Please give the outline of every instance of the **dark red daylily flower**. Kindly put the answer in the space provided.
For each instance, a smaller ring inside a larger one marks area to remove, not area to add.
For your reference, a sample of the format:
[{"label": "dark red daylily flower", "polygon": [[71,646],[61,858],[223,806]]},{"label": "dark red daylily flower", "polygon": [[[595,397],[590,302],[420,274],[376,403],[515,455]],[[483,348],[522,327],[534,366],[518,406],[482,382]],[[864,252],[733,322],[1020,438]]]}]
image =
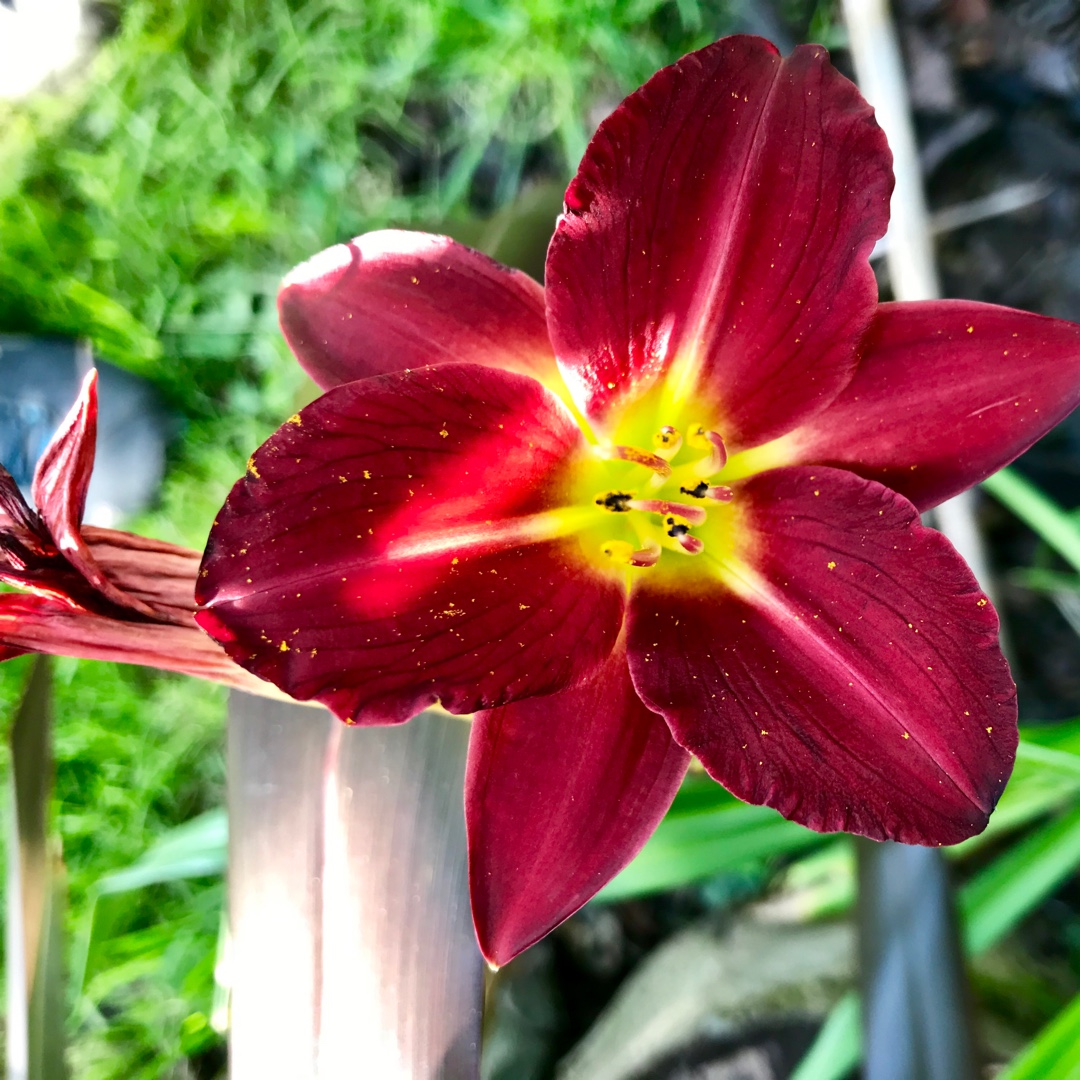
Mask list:
[{"label": "dark red daylily flower", "polygon": [[1015,691],[997,641],[998,618],[964,562],[918,513],[977,482],[1021,453],[1080,401],[1080,327],[968,301],[879,305],[868,254],[885,230],[892,182],[889,150],[867,104],[815,46],[783,58],[760,38],[723,40],[660,72],[602,123],[568,192],[547,257],[546,288],[445,238],[379,231],[326,251],[286,278],[279,300],[283,330],[299,361],[327,392],[264,443],[224,507],[205,553],[198,620],[239,663],[298,697],[319,699],[352,724],[399,723],[438,699],[450,712],[475,712],[466,784],[472,896],[480,946],[491,961],[502,964],[580,906],[633,857],[667,809],[693,754],[729,790],[811,827],[924,844],[952,844],[982,829],[1009,776],[1017,738]]},{"label": "dark red daylily flower", "polygon": [[26,592],[0,594],[0,661],[29,652],[37,652],[139,664],[182,672],[261,694],[272,688],[237,665],[194,624],[194,590],[200,557],[197,552],[122,531],[80,525],[95,454],[97,409],[96,372],[91,371],[84,380],[78,399],[41,458],[33,479],[32,496],[39,510],[28,507],[11,475],[0,464],[0,582]]}]

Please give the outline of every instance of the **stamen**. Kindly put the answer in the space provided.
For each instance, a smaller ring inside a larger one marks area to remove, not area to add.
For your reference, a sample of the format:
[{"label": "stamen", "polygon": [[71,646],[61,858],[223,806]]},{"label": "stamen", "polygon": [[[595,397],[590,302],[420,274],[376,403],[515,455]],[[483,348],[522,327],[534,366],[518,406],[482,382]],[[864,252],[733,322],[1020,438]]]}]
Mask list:
[{"label": "stamen", "polygon": [[661,457],[633,447],[615,445],[596,448],[596,452],[601,458],[629,461],[641,465],[666,478],[671,475],[671,466]]},{"label": "stamen", "polygon": [[689,426],[687,434],[687,441],[689,446],[696,449],[709,449],[711,445],[707,438],[707,429],[705,425],[701,423],[694,423]]},{"label": "stamen", "polygon": [[706,511],[702,507],[660,500],[629,499],[626,503],[628,509],[642,511],[659,514],[663,516],[674,515],[685,520],[690,525],[699,525],[704,523],[707,519]]},{"label": "stamen", "polygon": [[691,426],[687,438],[688,444],[694,448],[709,450],[709,454],[695,464],[694,468],[698,475],[706,477],[713,475],[724,468],[728,460],[728,456],[725,443],[721,435],[715,431],[707,429],[703,424],[698,423]]},{"label": "stamen", "polygon": [[608,492],[597,495],[595,499],[595,503],[610,512],[617,513],[629,512],[631,508],[629,504],[633,497],[633,493],[613,490]]},{"label": "stamen", "polygon": [[726,446],[722,437],[717,432],[709,431],[705,433],[707,439],[712,446],[714,455],[718,462],[716,471],[720,471],[727,463],[728,457]]},{"label": "stamen", "polygon": [[705,498],[710,489],[708,483],[702,479],[693,489],[682,486],[680,488],[680,492],[687,495],[697,498]]},{"label": "stamen", "polygon": [[681,547],[687,554],[694,555],[700,554],[704,549],[704,543],[698,538],[687,533],[678,535],[676,538]]},{"label": "stamen", "polygon": [[611,540],[604,543],[601,547],[602,553],[616,562],[627,565],[642,567],[653,566],[660,559],[661,550],[658,544],[651,542],[644,548],[636,550],[628,542],[617,540]]},{"label": "stamen", "polygon": [[690,534],[690,530],[688,525],[676,522],[674,518],[669,517],[666,523],[670,526],[666,535],[676,540],[685,552],[694,555],[700,554],[704,548],[703,542]]},{"label": "stamen", "polygon": [[677,454],[683,443],[682,435],[677,429],[670,425],[664,425],[653,437],[653,443],[657,450],[659,456],[669,461]]},{"label": "stamen", "polygon": [[714,485],[716,486],[707,487],[704,493],[704,497],[725,503],[730,502],[733,498],[734,492],[731,487],[724,485]]}]

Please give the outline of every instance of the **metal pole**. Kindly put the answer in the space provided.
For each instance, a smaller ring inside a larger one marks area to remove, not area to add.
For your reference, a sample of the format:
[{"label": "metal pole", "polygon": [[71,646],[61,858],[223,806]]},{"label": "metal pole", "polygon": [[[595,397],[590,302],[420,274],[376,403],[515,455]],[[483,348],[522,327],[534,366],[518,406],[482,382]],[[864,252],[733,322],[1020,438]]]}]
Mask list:
[{"label": "metal pole", "polygon": [[316,1080],[377,1077],[381,1080],[473,1080],[478,1076],[483,973],[469,914],[462,801],[467,724],[428,714],[395,728],[347,728],[325,712],[234,693],[230,705],[229,750],[230,863],[229,880],[231,938],[226,970],[231,987],[230,1074],[233,1080],[274,1076]]}]

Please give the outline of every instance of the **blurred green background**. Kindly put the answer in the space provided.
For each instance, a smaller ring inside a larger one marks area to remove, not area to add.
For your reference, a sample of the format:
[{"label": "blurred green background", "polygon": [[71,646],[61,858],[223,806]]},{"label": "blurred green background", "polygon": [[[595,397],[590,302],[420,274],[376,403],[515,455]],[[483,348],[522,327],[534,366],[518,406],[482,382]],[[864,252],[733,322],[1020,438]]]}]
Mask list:
[{"label": "blurred green background", "polygon": [[[313,393],[276,332],[276,283],[291,266],[331,243],[386,225],[444,230],[537,274],[565,184],[600,117],[659,67],[751,20],[756,5],[732,0],[464,0],[276,0],[212,3],[207,0],[138,0],[96,6],[102,34],[84,67],[47,92],[0,106],[0,331],[88,337],[99,355],[151,380],[183,422],[158,504],[129,528],[201,549],[215,512],[255,446]],[[57,813],[69,883],[69,1065],[78,1080],[217,1077],[225,1063],[215,978],[223,905],[222,842],[224,690],[136,668],[62,660],[55,663]],[[854,891],[850,844],[812,834],[699,781],[689,784],[644,855],[606,891],[610,901],[703,881],[725,902],[771,889],[810,919],[848,910]],[[968,945],[976,952],[995,942],[1072,874],[1080,860],[1080,727],[1070,724],[1029,737],[1014,781],[986,836],[963,846]],[[1034,530],[1035,558],[1024,587],[1080,595],[1080,522],[1014,476],[992,491]],[[980,991],[1025,1038],[1038,1032],[1080,988],[1080,923],[1072,912],[1063,948],[1074,971],[1059,981],[1029,972],[1022,1005],[1010,998],[1021,966],[1005,962],[981,977]],[[771,33],[832,44],[841,41],[830,2],[787,0]],[[0,716],[7,723],[21,695],[30,660],[0,664]],[[850,1051],[842,1046],[817,1076],[839,1075]],[[7,740],[0,744],[0,783],[10,772]]]}]

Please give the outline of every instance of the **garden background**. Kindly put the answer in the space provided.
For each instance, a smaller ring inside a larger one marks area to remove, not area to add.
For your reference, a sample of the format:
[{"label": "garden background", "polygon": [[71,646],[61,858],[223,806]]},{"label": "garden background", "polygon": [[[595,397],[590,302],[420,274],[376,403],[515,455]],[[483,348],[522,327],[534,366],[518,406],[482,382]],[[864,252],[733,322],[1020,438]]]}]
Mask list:
[{"label": "garden background", "polygon": [[[445,231],[537,276],[562,190],[598,121],[629,91],[676,57],[732,31],[762,32],[786,50],[801,40],[824,42],[844,67],[844,28],[831,3],[673,0],[465,0],[263,0],[259,3],[137,0],[92,6],[97,38],[73,70],[39,94],[0,106],[0,333],[86,337],[97,355],[149,380],[177,422],[159,499],[128,528],[196,548],[252,449],[315,393],[280,341],[273,304],[278,281],[291,266],[331,243],[385,225]],[[223,1077],[226,990],[216,981],[224,916],[224,689],[129,667],[58,660],[55,673],[56,814],[68,880],[68,1065],[78,1079]],[[956,850],[968,945],[983,954],[973,969],[983,1051],[991,1062],[1011,1060],[1044,1031],[1059,1039],[1080,984],[1080,690],[1080,423],[1073,421],[1046,439],[980,503],[1028,727],[1016,776],[986,835]],[[1063,4],[1030,2],[990,5],[911,0],[898,6],[946,295],[995,301],[1080,321],[1080,14]],[[817,836],[693,779],[641,859],[597,902],[500,976],[525,1019],[504,1006],[486,1067],[490,1078],[546,1077],[594,1023],[621,984],[666,942],[756,901],[804,922],[843,918],[855,894],[851,843]],[[8,724],[22,695],[30,659],[0,665],[0,717]],[[8,742],[0,746],[0,782],[8,782]],[[838,995],[833,986],[819,996],[822,1012]]]}]

